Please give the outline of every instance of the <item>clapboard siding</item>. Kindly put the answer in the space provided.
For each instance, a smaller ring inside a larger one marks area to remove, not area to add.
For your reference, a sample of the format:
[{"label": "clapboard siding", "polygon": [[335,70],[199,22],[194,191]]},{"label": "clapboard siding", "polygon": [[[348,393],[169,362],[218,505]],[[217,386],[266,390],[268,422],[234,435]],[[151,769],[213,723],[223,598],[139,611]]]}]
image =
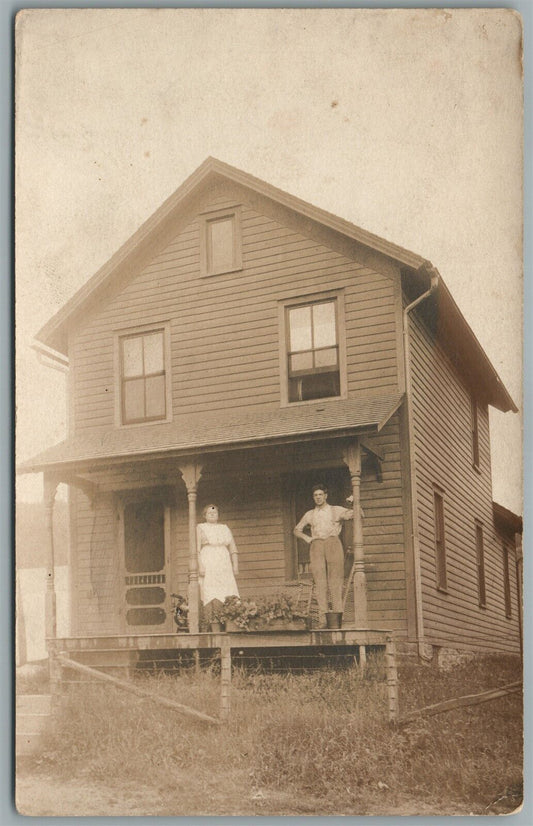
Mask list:
[{"label": "clapboard siding", "polygon": [[[310,468],[316,461],[322,466],[338,465],[339,448],[334,441],[316,448],[313,444],[299,446],[296,456],[280,467],[266,456],[254,462],[238,476],[224,472],[226,462],[220,457],[207,468],[198,488],[197,517],[202,520],[201,508],[212,501],[219,505],[222,520],[230,525],[239,550],[239,586],[242,596],[254,596],[274,591],[286,581],[293,552],[292,536],[286,535],[283,473],[296,471],[302,462]],[[115,468],[100,479],[102,494],[95,500],[96,515],[87,499],[80,493],[76,519],[77,555],[78,628],[80,633],[109,633],[116,629],[122,596],[118,574],[121,550],[116,528],[112,529],[116,514],[104,492],[114,489],[117,503],[130,487],[144,482],[146,487],[136,492],[136,497],[150,499],[156,486],[166,485],[171,508],[169,589],[174,593],[187,594],[189,561],[188,504],[184,484],[175,479],[169,485],[164,476],[154,471]],[[382,481],[377,481],[370,470],[363,475],[361,494],[364,513],[364,540],[367,569],[369,621],[371,625],[406,633],[407,613],[399,417],[397,413],[374,440],[384,457]],[[93,582],[104,583],[99,603],[95,602]]]},{"label": "clapboard siding", "polygon": [[363,538],[367,579],[369,624],[374,627],[389,628],[401,634],[407,633],[407,594],[404,525],[404,515],[402,503],[402,472],[400,458],[400,432],[399,415],[395,414],[376,438],[376,445],[384,456],[382,480],[364,476],[361,485],[361,504],[364,512],[363,527]]},{"label": "clapboard siding", "polygon": [[114,633],[119,632],[116,595],[119,582],[117,545],[116,516],[111,499],[107,497],[96,497],[92,504],[86,496],[78,491],[75,498],[76,510],[76,523],[77,561],[75,573],[76,579],[74,586],[76,621],[75,625],[80,635]]},{"label": "clapboard siding", "polygon": [[114,427],[116,382],[114,374],[114,334],[141,325],[166,322],[170,325],[171,364],[170,371],[174,414],[183,414],[239,406],[280,404],[278,301],[341,288],[344,294],[348,394],[391,393],[399,387],[394,279],[351,259],[287,226],[242,205],[242,271],[204,278],[200,274],[200,231],[196,217],[121,290],[92,312],[72,335],[70,357],[74,367],[74,425],[77,432],[96,426]]},{"label": "clapboard siding", "polygon": [[[212,501],[219,505],[221,521],[230,525],[239,553],[239,574],[237,579],[241,595],[249,596],[280,587],[285,580],[286,560],[282,513],[281,484],[279,477],[256,477],[248,486],[239,486],[239,498],[235,499],[231,488],[221,480],[213,479],[199,487],[198,521],[202,521],[201,508]],[[187,588],[188,553],[180,553],[178,548],[188,548],[188,512],[185,506],[177,511],[175,536],[177,544],[176,586],[182,591]]]},{"label": "clapboard siding", "polygon": [[[481,402],[478,407],[480,466],[479,473],[473,466],[470,392],[452,364],[415,312],[411,322],[411,350],[413,385],[413,410],[422,582],[425,635],[429,642],[486,647],[502,650],[519,651],[516,587],[512,593],[513,618],[505,618],[501,540],[497,535],[493,524],[488,409]],[[443,491],[447,576],[447,594],[436,588],[434,507],[434,485]],[[486,608],[479,607],[475,520],[483,523],[485,565]]]}]

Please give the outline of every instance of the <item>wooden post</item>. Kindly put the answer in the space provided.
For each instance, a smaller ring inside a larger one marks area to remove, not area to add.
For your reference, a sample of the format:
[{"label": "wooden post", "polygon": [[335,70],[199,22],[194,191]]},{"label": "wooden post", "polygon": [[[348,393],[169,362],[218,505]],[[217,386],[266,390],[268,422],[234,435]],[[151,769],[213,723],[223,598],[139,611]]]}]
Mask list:
[{"label": "wooden post", "polygon": [[49,691],[53,702],[57,701],[63,687],[62,683],[63,671],[62,665],[59,657],[58,640],[49,640],[47,644],[48,654]]},{"label": "wooden post", "polygon": [[58,483],[57,479],[52,476],[45,475],[43,484],[44,492],[45,522],[45,535],[44,539],[46,550],[46,574],[47,578],[45,600],[45,636],[47,640],[55,640],[57,633],[55,578],[55,570],[53,524],[53,512]]},{"label": "wooden post", "polygon": [[395,644],[392,635],[387,635],[386,640],[385,653],[386,663],[387,685],[389,720],[392,724],[398,722],[399,712],[398,689],[398,682],[395,651]]},{"label": "wooden post", "polygon": [[191,463],[179,468],[186,486],[189,506],[189,577],[188,598],[189,612],[188,616],[189,624],[189,632],[195,634],[199,632],[199,595],[197,546],[196,529],[197,525],[196,510],[197,488],[201,476],[202,466],[195,463]]},{"label": "wooden post", "polygon": [[220,719],[226,722],[229,718],[231,706],[231,652],[230,641],[227,636],[224,636],[221,643],[221,690]]},{"label": "wooden post", "polygon": [[359,440],[355,439],[344,451],[344,462],[349,468],[352,486],[353,504],[353,528],[354,574],[353,580],[355,624],[357,628],[367,628],[368,621],[367,614],[367,587],[364,558],[363,527],[360,493],[361,479],[361,446]]},{"label": "wooden post", "polygon": [[359,666],[362,671],[364,671],[366,667],[366,646],[364,645],[359,645]]}]

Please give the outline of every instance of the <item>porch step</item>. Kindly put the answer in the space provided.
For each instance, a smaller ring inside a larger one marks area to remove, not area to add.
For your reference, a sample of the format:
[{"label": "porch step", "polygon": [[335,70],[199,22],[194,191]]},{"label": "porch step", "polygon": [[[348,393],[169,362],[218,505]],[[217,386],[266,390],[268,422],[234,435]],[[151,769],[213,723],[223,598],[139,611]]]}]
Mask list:
[{"label": "porch step", "polygon": [[51,695],[18,695],[16,703],[16,740],[15,744],[17,756],[24,756],[36,754],[42,748],[43,736],[50,722],[51,702]]}]

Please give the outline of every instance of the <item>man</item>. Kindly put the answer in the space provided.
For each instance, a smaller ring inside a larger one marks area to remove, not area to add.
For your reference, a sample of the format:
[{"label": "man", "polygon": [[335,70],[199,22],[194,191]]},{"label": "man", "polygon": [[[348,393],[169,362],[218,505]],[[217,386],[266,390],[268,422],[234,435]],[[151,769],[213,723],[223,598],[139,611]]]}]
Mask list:
[{"label": "man", "polygon": [[[319,625],[324,626],[326,622],[325,614],[328,610],[328,586],[330,594],[333,612],[342,613],[342,591],[344,572],[344,552],[339,537],[342,526],[342,522],[353,518],[353,511],[339,506],[332,506],[327,503],[328,491],[326,485],[318,484],[311,489],[316,508],[305,513],[294,529],[294,535],[310,545],[310,566],[315,584],[319,611]],[[303,530],[310,527],[310,535]]]}]

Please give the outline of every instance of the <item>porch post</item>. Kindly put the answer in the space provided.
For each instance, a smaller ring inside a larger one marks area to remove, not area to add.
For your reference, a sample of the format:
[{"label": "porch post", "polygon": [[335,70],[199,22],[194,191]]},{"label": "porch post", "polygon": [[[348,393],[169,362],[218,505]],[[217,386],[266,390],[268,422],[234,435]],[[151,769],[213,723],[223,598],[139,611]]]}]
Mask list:
[{"label": "porch post", "polygon": [[353,501],[353,534],[354,556],[354,580],[353,578],[355,623],[356,627],[366,628],[368,623],[367,614],[367,589],[364,556],[363,533],[362,513],[360,501],[361,469],[361,446],[358,438],[345,448],[343,455],[345,463],[348,467],[351,477]]},{"label": "porch post", "polygon": [[55,571],[53,525],[53,515],[55,498],[59,481],[54,476],[45,475],[43,484],[44,494],[45,520],[46,573],[47,577],[45,600],[45,636],[47,640],[55,639],[57,631],[56,612]]},{"label": "porch post", "polygon": [[199,594],[198,571],[197,543],[196,532],[197,523],[196,512],[197,486],[201,477],[202,465],[192,463],[184,465],[179,468],[186,486],[189,506],[189,573],[188,598],[189,612],[188,616],[189,626],[189,633],[197,634],[199,630]]}]

